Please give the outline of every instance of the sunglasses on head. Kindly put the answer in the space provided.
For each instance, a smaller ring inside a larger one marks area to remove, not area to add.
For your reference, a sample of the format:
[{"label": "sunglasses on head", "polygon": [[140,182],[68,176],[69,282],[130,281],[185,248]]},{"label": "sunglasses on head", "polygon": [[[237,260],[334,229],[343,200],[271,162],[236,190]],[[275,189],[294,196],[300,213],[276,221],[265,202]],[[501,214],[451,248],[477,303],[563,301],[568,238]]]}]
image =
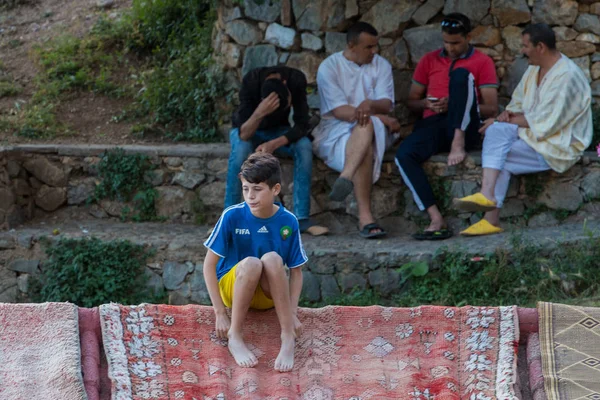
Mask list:
[{"label": "sunglasses on head", "polygon": [[441,26],[443,27],[456,28],[465,28],[464,24],[461,21],[457,20],[449,19],[445,19],[441,22]]}]

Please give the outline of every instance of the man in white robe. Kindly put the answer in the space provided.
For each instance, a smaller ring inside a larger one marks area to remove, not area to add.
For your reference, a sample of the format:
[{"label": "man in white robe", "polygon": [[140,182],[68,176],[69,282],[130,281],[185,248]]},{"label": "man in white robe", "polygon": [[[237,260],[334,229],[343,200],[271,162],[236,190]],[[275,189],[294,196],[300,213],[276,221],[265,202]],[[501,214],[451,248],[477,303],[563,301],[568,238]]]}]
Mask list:
[{"label": "man in white robe", "polygon": [[455,207],[465,211],[486,211],[485,218],[460,233],[469,236],[476,236],[502,232],[499,223],[500,210],[507,192],[511,175],[533,173],[552,169],[559,173],[565,172],[578,161],[591,142],[593,134],[591,106],[591,88],[582,70],[572,61],[556,49],[556,39],[553,31],[547,24],[534,24],[524,29],[522,37],[522,52],[529,60],[530,65],[518,85],[506,110],[495,119],[488,119],[480,131],[485,133],[482,155],[483,178],[481,192],[461,199],[455,199]]},{"label": "man in white robe", "polygon": [[378,45],[378,32],[370,25],[364,22],[358,22],[347,31],[347,48],[343,51],[331,55],[320,65],[317,76],[321,106],[321,122],[313,131],[313,150],[329,167],[340,172],[340,176],[335,182],[329,197],[335,201],[343,201],[353,190],[357,201],[359,217],[359,233],[366,238],[384,237],[385,232],[376,222],[371,211],[371,185],[379,179],[384,152],[391,143],[390,132],[397,131],[400,127],[398,121],[386,115],[392,110],[394,102],[394,88],[391,64],[377,53]]}]

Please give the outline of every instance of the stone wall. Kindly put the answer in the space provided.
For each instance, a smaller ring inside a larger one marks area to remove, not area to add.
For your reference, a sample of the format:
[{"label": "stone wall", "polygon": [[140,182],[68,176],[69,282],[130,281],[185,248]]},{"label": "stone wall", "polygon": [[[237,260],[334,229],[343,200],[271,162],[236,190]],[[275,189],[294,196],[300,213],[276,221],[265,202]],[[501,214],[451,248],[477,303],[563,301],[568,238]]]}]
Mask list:
[{"label": "stone wall", "polygon": [[[135,208],[130,204],[104,200],[94,204],[89,202],[99,181],[97,166],[101,153],[112,147],[100,145],[22,145],[0,150],[0,225],[4,228],[12,228],[34,218],[48,218],[58,212],[68,212],[69,218],[119,220],[125,207]],[[229,144],[178,146],[124,146],[125,152],[148,154],[154,168],[146,178],[156,188],[158,195],[155,204],[158,214],[168,222],[213,224],[222,211],[229,150]],[[593,201],[600,198],[600,160],[590,151],[581,161],[565,174],[561,175],[551,172],[513,179],[501,216],[521,225],[538,226],[555,225],[565,218],[571,221],[599,213]],[[381,180],[374,186],[372,197],[375,218],[395,217],[398,224],[413,226],[422,222],[426,215],[416,208],[410,192],[403,183],[391,155],[387,154],[382,169]],[[341,233],[355,230],[357,207],[352,195],[343,202],[331,202],[327,195],[338,174],[324,165],[322,161],[315,159],[312,182],[311,213],[314,219]],[[449,206],[451,199],[477,192],[481,177],[480,155],[473,152],[461,166],[447,167],[445,156],[439,155],[424,164],[442,208]],[[282,160],[283,181],[281,200],[287,208],[292,209],[293,175],[293,164],[291,160]],[[449,222],[455,230],[462,229],[478,217],[469,213],[455,214],[448,210]]]},{"label": "stone wall", "polygon": [[380,53],[393,64],[397,106],[395,113],[403,125],[408,125],[414,120],[404,103],[407,98],[413,71],[420,58],[427,52],[442,47],[439,23],[444,15],[453,12],[462,12],[471,18],[474,27],[472,43],[494,60],[501,83],[501,103],[505,105],[527,66],[527,61],[519,56],[522,28],[529,23],[545,22],[553,26],[557,36],[559,49],[581,66],[591,83],[594,96],[600,96],[600,53],[596,50],[600,41],[600,3],[593,0],[574,1],[570,0],[296,0],[220,0],[213,45],[219,62],[227,73],[230,89],[236,90],[244,73],[258,66],[286,65],[304,71],[310,86],[309,105],[313,108],[319,108],[319,101],[316,85],[316,72],[321,61],[330,54],[342,50],[345,45],[345,30],[353,23],[360,20],[373,24],[380,33]]}]

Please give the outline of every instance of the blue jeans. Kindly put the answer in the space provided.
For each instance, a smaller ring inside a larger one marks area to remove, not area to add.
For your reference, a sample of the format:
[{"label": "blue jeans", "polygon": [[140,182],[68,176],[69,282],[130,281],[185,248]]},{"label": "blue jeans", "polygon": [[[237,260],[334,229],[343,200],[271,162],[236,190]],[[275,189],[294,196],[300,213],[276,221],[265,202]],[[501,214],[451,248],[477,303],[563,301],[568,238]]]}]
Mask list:
[{"label": "blue jeans", "polygon": [[[290,157],[294,159],[294,171],[293,175],[294,183],[293,197],[294,213],[299,220],[308,219],[310,214],[310,204],[312,169],[312,143],[306,136],[297,141],[279,148],[273,154],[279,157]],[[242,202],[242,192],[241,183],[238,176],[242,165],[249,155],[261,144],[281,136],[288,131],[290,127],[282,127],[264,131],[257,131],[248,142],[239,138],[239,129],[235,128],[230,131],[230,139],[231,149],[228,166],[225,202],[225,208],[238,203]]]}]

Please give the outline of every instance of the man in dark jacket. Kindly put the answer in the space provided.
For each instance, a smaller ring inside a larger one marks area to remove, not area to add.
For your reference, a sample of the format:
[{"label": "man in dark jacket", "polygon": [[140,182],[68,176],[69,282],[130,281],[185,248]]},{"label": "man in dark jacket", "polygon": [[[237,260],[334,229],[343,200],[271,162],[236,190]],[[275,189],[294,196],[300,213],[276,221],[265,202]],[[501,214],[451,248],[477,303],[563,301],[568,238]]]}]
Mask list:
[{"label": "man in dark jacket", "polygon": [[[244,77],[240,93],[240,104],[233,116],[233,128],[230,133],[231,152],[229,160],[225,202],[225,208],[242,201],[240,181],[238,175],[242,164],[250,154],[256,151],[271,153],[280,157],[292,157],[294,161],[293,211],[299,221],[301,231],[320,236],[328,232],[328,228],[312,225],[309,218],[310,212],[312,165],[312,144],[308,137],[309,110],[306,95],[306,79],[302,71],[282,66],[257,68],[247,73]],[[294,125],[290,126],[289,118],[292,107]]]}]

